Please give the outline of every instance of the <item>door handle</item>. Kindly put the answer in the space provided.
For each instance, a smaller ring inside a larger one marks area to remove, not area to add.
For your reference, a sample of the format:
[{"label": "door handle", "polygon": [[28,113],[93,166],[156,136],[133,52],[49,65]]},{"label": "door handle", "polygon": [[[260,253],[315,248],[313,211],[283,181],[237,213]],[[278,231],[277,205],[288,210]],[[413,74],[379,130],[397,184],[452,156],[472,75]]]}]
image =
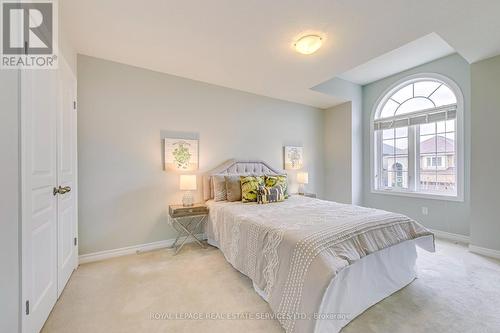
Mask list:
[{"label": "door handle", "polygon": [[59,186],[58,188],[54,187],[53,190],[53,195],[55,196],[57,194],[62,194],[60,195],[67,193],[71,191],[71,187],[67,186],[63,187]]},{"label": "door handle", "polygon": [[67,193],[71,191],[71,187],[67,186],[63,187],[59,186],[59,194],[63,194]]}]

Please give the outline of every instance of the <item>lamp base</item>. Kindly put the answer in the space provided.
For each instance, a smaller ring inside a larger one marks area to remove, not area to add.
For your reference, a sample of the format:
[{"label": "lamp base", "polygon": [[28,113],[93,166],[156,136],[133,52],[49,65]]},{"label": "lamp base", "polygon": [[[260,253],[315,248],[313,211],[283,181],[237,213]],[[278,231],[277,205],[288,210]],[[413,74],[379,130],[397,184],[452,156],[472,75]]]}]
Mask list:
[{"label": "lamp base", "polygon": [[186,191],[184,195],[182,201],[183,206],[185,207],[189,207],[193,206],[193,201],[194,201],[192,192],[190,191]]},{"label": "lamp base", "polygon": [[305,193],[305,184],[299,184],[298,190],[298,194],[300,195],[304,195]]}]

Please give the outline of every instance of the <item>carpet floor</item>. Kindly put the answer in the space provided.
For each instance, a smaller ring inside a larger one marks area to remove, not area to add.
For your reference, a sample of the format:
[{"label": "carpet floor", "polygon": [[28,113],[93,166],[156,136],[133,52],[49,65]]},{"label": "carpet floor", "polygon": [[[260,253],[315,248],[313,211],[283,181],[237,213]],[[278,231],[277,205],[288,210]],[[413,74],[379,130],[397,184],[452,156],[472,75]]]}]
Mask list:
[{"label": "carpet floor", "polygon": [[[81,265],[73,274],[42,330],[43,333],[68,332],[76,333],[181,332],[283,332],[277,321],[269,319],[262,320],[235,318],[236,314],[249,313],[263,317],[271,309],[254,291],[250,280],[235,270],[228,264],[219,250],[215,248],[201,249],[190,243],[176,257],[170,248]],[[418,268],[418,278],[406,287],[367,310],[343,329],[341,333],[400,332],[477,332],[500,333],[500,262],[467,252],[466,246],[438,240],[436,253],[428,253],[419,249]],[[213,319],[197,318],[198,314],[211,314]],[[225,314],[226,318],[220,319],[221,314]]]}]

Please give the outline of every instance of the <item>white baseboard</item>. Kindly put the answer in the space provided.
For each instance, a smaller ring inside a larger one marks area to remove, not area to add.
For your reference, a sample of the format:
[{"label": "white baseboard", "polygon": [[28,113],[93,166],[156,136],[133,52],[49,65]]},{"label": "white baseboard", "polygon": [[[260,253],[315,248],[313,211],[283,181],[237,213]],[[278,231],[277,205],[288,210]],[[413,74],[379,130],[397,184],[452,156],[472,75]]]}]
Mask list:
[{"label": "white baseboard", "polygon": [[500,251],[487,248],[481,247],[474,245],[469,245],[469,251],[474,253],[490,257],[497,259],[500,259]]},{"label": "white baseboard", "polygon": [[[89,263],[126,255],[137,253],[150,251],[158,249],[165,248],[172,246],[175,240],[176,239],[167,239],[169,240],[164,240],[150,243],[142,244],[120,248],[109,250],[102,251],[81,255],[79,257],[79,264]],[[201,239],[206,239],[204,234],[198,234],[195,236]],[[191,238],[185,243],[189,243],[195,241]],[[182,237],[180,241],[182,241]]]},{"label": "white baseboard", "polygon": [[438,238],[447,240],[460,242],[468,244],[470,243],[470,237],[468,236],[457,234],[442,231],[430,229],[431,232]]},{"label": "white baseboard", "polygon": [[470,252],[478,254],[497,259],[500,259],[500,251],[482,247],[470,244],[470,237],[468,236],[457,234],[436,230],[430,229],[430,231],[434,233],[437,238],[453,241],[460,242],[468,244],[468,248]]}]

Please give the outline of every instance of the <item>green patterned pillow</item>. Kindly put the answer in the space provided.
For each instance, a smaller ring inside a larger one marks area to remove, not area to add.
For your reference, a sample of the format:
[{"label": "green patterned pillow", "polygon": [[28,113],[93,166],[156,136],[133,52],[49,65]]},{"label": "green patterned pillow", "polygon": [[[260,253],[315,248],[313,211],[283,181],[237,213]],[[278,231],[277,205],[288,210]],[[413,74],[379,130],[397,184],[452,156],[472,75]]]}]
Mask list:
[{"label": "green patterned pillow", "polygon": [[276,202],[280,202],[285,200],[284,191],[283,187],[281,185],[277,185],[272,187],[266,187],[262,185],[260,185],[257,194],[257,203],[260,204],[264,204]]},{"label": "green patterned pillow", "polygon": [[271,187],[279,185],[283,188],[284,195],[285,199],[288,198],[288,187],[287,176],[286,174],[284,175],[266,175],[265,178],[265,186],[267,187]]},{"label": "green patterned pillow", "polygon": [[264,185],[264,176],[240,176],[241,186],[242,202],[253,202],[257,201],[257,193],[259,186]]}]

